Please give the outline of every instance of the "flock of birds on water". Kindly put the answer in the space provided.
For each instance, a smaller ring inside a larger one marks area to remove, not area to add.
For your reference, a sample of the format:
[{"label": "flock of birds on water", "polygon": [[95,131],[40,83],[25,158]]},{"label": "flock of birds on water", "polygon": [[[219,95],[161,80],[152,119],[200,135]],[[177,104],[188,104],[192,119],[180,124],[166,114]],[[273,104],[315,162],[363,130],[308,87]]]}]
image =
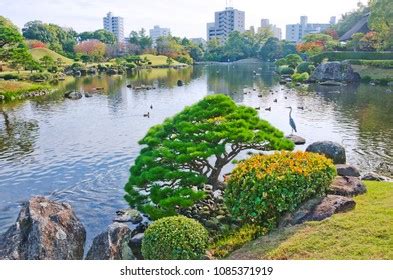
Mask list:
[{"label": "flock of birds on water", "polygon": [[[296,124],[292,116],[293,109],[292,106],[290,106],[285,108],[290,109],[289,114],[289,123],[292,129],[292,134],[293,136],[293,132],[297,132],[297,129]],[[243,94],[245,95],[250,94],[257,91],[258,90],[254,87],[251,91],[249,88],[245,87],[243,90]],[[271,89],[268,91],[273,95],[279,92],[278,90],[274,91],[275,90]],[[143,114],[143,117],[150,118],[150,111],[146,112],[148,113]],[[272,106],[264,108],[265,111],[269,111],[270,113],[272,110]],[[298,111],[299,110],[305,110],[305,106],[297,106]],[[261,75],[255,71],[253,71],[254,76],[256,76]],[[262,107],[254,107],[254,109],[260,111]],[[262,98],[263,97],[262,93],[259,93],[257,97]],[[278,99],[276,97],[273,101],[274,103],[278,103]],[[150,105],[150,110],[153,110],[153,105]],[[286,96],[284,96],[285,100],[289,98]],[[216,72],[219,73],[219,71]]]},{"label": "flock of birds on water", "polygon": [[[288,106],[290,107],[286,107],[286,109],[290,109],[289,114],[289,123],[292,129],[292,134],[293,136],[293,132],[297,132],[297,128],[294,120],[292,116],[293,109],[292,106]],[[246,95],[250,94],[257,91],[258,90],[254,87],[252,91],[247,88],[244,88],[243,90],[243,94]],[[278,90],[274,91],[272,89],[268,91],[272,94],[270,95],[273,95],[279,92]],[[270,106],[271,107],[267,107],[263,110],[271,112],[272,111],[272,107]],[[305,110],[305,107],[303,106],[297,106],[297,109],[301,110]],[[261,107],[254,107],[254,109],[258,111],[261,110]],[[278,103],[279,102],[277,98],[276,97],[273,101],[274,103]],[[264,96],[262,94],[258,94],[258,97],[261,98]],[[289,98],[286,96],[284,96],[284,99],[286,100]]]}]

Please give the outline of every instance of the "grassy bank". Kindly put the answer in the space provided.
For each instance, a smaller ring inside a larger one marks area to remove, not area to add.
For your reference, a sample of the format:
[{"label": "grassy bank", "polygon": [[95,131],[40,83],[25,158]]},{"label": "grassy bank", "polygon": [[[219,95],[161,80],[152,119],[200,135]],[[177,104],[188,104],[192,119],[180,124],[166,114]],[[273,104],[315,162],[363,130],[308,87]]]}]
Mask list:
[{"label": "grassy bank", "polygon": [[26,93],[39,91],[46,90],[50,89],[52,87],[48,84],[39,84],[26,81],[8,81],[0,80],[0,95],[4,96],[6,102],[8,101],[12,101],[16,100],[23,99],[21,96]]},{"label": "grassy bank", "polygon": [[61,59],[65,65],[70,65],[75,62],[74,61],[51,50],[46,48],[34,48],[36,49],[31,49],[30,52],[32,54],[34,61],[35,59],[38,63],[43,56],[47,56],[51,57],[54,61],[57,61],[59,59]]},{"label": "grassy bank", "polygon": [[358,259],[362,260],[375,259],[393,259],[393,183],[367,182],[368,193],[355,199],[357,203],[356,209],[348,213],[338,214],[327,220],[319,222],[309,222],[303,225],[276,232],[249,243],[239,250],[234,252],[229,258],[234,259],[304,259],[343,260]]},{"label": "grassy bank", "polygon": [[363,80],[367,81],[372,80],[386,82],[393,81],[393,69],[388,69],[382,68],[366,65],[352,65],[354,71],[359,73],[362,79]]},{"label": "grassy bank", "polygon": [[[167,61],[168,57],[163,55],[156,55],[148,54],[144,54],[139,56],[143,59],[146,58],[152,63],[147,66],[155,67],[159,67],[168,66]],[[173,60],[171,66],[177,66],[184,65],[184,64],[177,62],[179,61]]]}]

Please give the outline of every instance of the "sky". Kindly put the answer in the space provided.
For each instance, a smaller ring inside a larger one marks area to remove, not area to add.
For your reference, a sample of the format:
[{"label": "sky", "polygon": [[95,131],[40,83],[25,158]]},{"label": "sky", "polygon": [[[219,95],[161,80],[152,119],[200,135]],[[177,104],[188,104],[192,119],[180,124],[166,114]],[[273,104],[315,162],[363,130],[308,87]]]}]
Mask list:
[{"label": "sky", "polygon": [[124,18],[126,36],[133,30],[150,29],[155,25],[171,28],[171,35],[191,38],[206,37],[206,22],[214,22],[214,12],[225,9],[227,3],[235,8],[244,11],[246,15],[246,27],[252,26],[259,27],[261,18],[268,18],[272,24],[275,24],[283,29],[283,36],[285,36],[285,25],[299,23],[301,15],[307,15],[311,23],[328,23],[331,16],[336,16],[338,20],[343,13],[356,9],[358,2],[367,3],[367,0],[234,0],[134,0],[9,0],[0,0],[0,15],[7,17],[21,28],[27,22],[33,20],[40,20],[47,23],[53,23],[65,27],[71,27],[78,32],[89,31],[103,28],[102,18],[110,11],[116,16],[120,16]]}]

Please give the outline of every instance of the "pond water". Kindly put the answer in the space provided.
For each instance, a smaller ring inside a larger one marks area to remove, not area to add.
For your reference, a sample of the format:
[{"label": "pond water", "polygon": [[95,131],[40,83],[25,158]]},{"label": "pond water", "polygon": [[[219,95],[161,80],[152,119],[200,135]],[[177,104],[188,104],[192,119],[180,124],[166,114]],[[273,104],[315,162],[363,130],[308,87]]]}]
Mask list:
[{"label": "pond water", "polygon": [[[295,108],[292,114],[298,129],[297,134],[307,139],[307,144],[321,140],[331,140],[343,144],[347,151],[348,162],[359,166],[362,171],[378,171],[387,173],[392,169],[393,145],[393,95],[388,87],[362,85],[338,88],[312,86],[305,88],[290,89],[280,85],[271,65],[252,64],[248,65],[221,65],[197,66],[179,70],[169,69],[143,70],[128,76],[107,76],[83,77],[63,83],[62,90],[53,95],[11,105],[0,105],[0,232],[4,232],[16,219],[22,201],[33,195],[48,195],[53,199],[70,202],[87,229],[88,243],[109,224],[116,211],[127,206],[123,199],[124,192],[123,188],[129,176],[129,168],[141,149],[137,143],[145,134],[149,128],[209,94],[224,93],[230,96],[238,103],[261,108],[260,117],[267,120],[287,134],[291,133],[287,106]],[[74,89],[91,92],[98,87],[103,87],[105,91],[92,97],[74,101],[62,98],[65,91]],[[148,91],[137,91],[127,88],[127,84],[138,85],[155,85],[156,89]],[[179,88],[176,84],[178,79],[185,80],[185,86]],[[251,94],[243,94],[244,87],[250,88]],[[142,117],[150,110],[150,118]],[[265,111],[266,107],[271,107],[271,111]],[[305,149],[305,145],[297,149]]]}]

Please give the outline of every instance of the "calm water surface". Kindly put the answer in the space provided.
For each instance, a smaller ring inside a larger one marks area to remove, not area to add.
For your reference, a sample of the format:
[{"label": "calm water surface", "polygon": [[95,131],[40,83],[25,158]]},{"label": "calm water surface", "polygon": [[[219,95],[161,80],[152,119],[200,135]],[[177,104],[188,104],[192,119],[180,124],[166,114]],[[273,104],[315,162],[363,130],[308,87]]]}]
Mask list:
[{"label": "calm water surface", "polygon": [[[332,140],[343,144],[347,150],[349,162],[360,167],[362,171],[377,171],[389,173],[392,167],[393,147],[393,93],[389,93],[388,88],[364,85],[340,88],[327,88],[312,86],[308,89],[289,89],[279,84],[269,65],[243,65],[200,66],[179,70],[158,69],[141,71],[123,78],[119,76],[84,77],[64,83],[60,92],[51,96],[11,105],[0,105],[0,232],[4,231],[15,221],[22,201],[33,195],[47,195],[54,199],[70,202],[87,229],[88,243],[110,223],[115,211],[127,206],[123,200],[123,187],[128,178],[128,170],[141,149],[137,143],[152,125],[160,123],[166,118],[182,110],[185,106],[196,102],[208,94],[224,93],[230,96],[238,103],[261,108],[260,117],[267,120],[287,134],[291,133],[287,105],[294,108],[293,116],[298,128],[297,134],[306,138],[308,143],[321,140]],[[97,87],[104,87],[104,93],[75,101],[62,98],[64,91],[74,89],[90,92]],[[140,85],[156,85],[156,90],[136,92],[126,87],[127,84]],[[179,78],[187,83],[184,87],[177,87],[176,83]],[[246,86],[252,92],[244,96],[243,90]],[[142,117],[150,110],[150,118]],[[266,107],[272,107],[271,112],[265,111]],[[254,76],[252,71],[257,71],[258,75]],[[304,106],[304,110],[296,109]]]}]

